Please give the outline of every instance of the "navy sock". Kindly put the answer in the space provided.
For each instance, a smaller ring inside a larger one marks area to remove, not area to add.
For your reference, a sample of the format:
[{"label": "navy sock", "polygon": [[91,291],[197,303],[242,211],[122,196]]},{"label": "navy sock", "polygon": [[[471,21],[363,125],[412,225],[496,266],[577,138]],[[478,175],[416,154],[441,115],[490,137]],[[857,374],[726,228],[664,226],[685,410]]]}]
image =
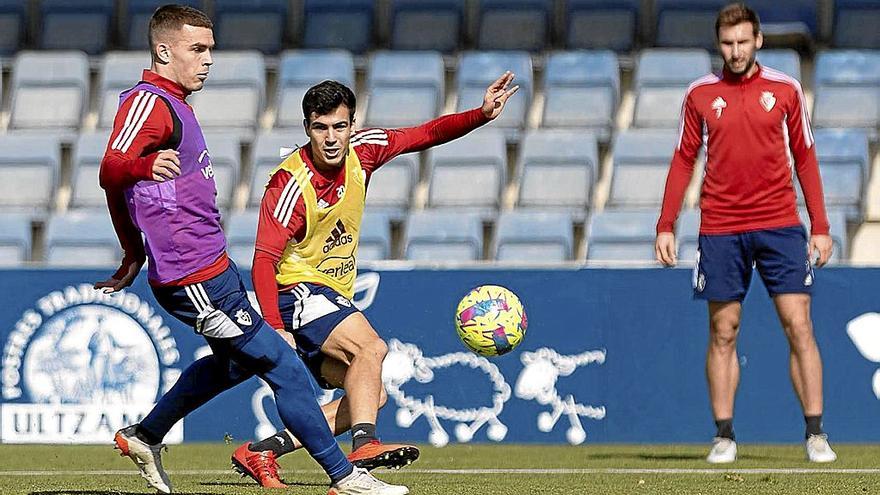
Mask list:
[{"label": "navy sock", "polygon": [[356,450],[362,446],[371,442],[372,441],[377,440],[376,435],[376,427],[374,424],[366,423],[360,423],[352,426],[351,430],[352,440],[352,451]]},{"label": "navy sock", "polygon": [[286,430],[282,430],[274,435],[258,442],[254,443],[249,446],[249,450],[253,452],[271,451],[278,457],[294,451],[294,443],[290,435]]},{"label": "navy sock", "polygon": [[735,434],[733,428],[732,422],[732,418],[729,419],[717,420],[715,422],[717,428],[716,437],[725,438],[735,441]]},{"label": "navy sock", "polygon": [[816,416],[804,416],[806,427],[805,438],[809,438],[809,436],[814,435],[818,435],[823,434],[822,423],[822,415],[818,415]]}]

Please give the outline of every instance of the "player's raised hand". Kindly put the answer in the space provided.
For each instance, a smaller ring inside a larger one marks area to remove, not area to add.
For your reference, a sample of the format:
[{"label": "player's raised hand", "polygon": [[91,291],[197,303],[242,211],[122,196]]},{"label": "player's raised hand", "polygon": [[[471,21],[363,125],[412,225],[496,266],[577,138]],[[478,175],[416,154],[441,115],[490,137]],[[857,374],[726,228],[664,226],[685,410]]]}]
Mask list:
[{"label": "player's raised hand", "polygon": [[489,86],[484,97],[484,101],[481,109],[484,115],[490,120],[496,118],[501,112],[506,102],[519,88],[518,86],[509,87],[515,76],[509,71],[507,71]]},{"label": "player's raised hand", "polygon": [[[824,266],[828,262],[833,251],[833,243],[831,237],[828,235],[811,235],[809,243],[809,257],[811,260],[815,259],[815,266],[820,267]],[[814,254],[818,252],[818,258],[814,258]]]},{"label": "player's raised hand", "polygon": [[139,272],[145,261],[146,260],[130,257],[124,257],[119,268],[114,275],[104,281],[95,283],[94,286],[95,289],[102,289],[104,293],[110,293],[119,291],[131,285]]},{"label": "player's raised hand", "polygon": [[167,149],[159,152],[156,157],[152,166],[152,176],[153,180],[161,182],[172,179],[180,175],[181,171],[180,167],[179,152],[175,150]]},{"label": "player's raised hand", "polygon": [[655,256],[658,262],[665,266],[670,267],[675,266],[677,259],[675,247],[675,235],[671,232],[662,232],[657,235],[655,243]]}]

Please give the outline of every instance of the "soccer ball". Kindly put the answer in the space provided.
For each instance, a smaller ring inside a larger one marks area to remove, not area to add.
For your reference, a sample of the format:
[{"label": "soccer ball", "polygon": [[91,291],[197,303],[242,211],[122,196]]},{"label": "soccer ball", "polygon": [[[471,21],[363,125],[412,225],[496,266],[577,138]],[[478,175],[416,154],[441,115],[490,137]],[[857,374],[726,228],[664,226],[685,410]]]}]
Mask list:
[{"label": "soccer ball", "polygon": [[469,349],[477,354],[488,357],[506,354],[520,344],[526,332],[528,323],[525,310],[518,297],[512,292],[504,287],[493,285],[484,285],[475,288],[462,298],[457,308],[455,322],[456,329],[461,340]]}]

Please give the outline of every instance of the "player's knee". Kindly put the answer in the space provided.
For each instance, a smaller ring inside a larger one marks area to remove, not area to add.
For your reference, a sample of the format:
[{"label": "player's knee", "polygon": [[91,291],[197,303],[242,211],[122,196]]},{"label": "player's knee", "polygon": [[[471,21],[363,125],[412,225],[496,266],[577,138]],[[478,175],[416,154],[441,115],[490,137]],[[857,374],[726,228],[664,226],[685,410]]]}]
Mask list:
[{"label": "player's knee", "polygon": [[739,322],[733,321],[721,321],[719,322],[713,322],[711,329],[710,342],[712,346],[718,348],[731,349],[735,348],[739,329]]},{"label": "player's knee", "polygon": [[372,360],[377,360],[381,363],[387,354],[388,350],[386,343],[380,337],[374,337],[365,342],[361,345],[360,352],[361,355]]},{"label": "player's knee", "polygon": [[800,348],[804,347],[811,346],[813,342],[813,331],[811,323],[808,318],[797,318],[785,323],[785,330],[792,347]]}]

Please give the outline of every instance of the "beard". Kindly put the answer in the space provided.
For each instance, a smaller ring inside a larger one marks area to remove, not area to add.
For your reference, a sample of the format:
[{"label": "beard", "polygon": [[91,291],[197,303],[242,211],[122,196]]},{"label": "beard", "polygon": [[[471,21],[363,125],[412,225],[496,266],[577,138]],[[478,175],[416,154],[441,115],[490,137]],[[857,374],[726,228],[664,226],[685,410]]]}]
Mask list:
[{"label": "beard", "polygon": [[753,54],[747,62],[742,70],[734,70],[730,63],[725,63],[727,70],[732,73],[738,75],[742,75],[748,73],[754,66],[756,62],[756,55]]}]

